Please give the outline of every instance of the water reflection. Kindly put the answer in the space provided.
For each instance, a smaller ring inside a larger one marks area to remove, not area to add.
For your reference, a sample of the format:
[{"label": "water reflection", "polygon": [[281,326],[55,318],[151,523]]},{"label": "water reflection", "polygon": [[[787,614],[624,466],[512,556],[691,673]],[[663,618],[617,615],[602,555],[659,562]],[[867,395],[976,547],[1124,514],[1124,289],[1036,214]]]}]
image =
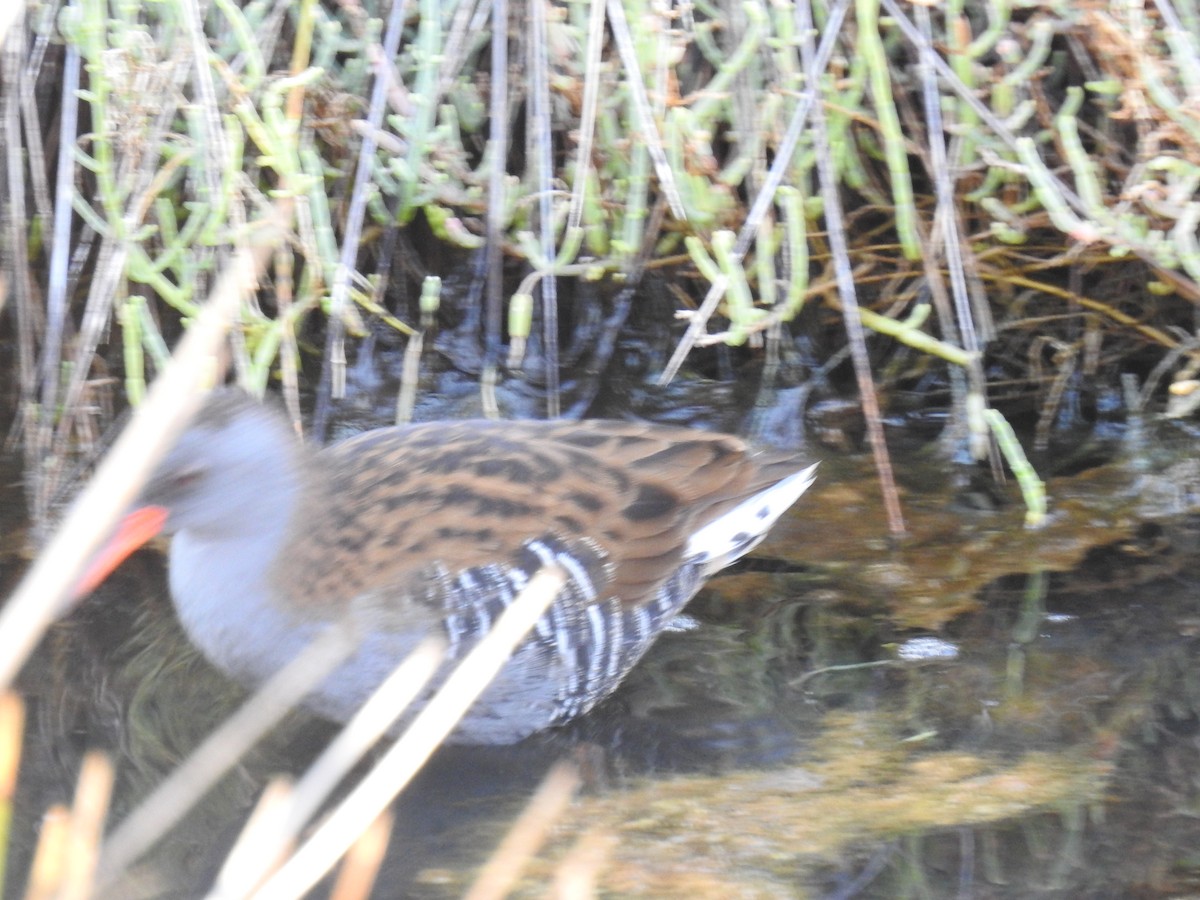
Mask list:
[{"label": "water reflection", "polygon": [[[897,547],[884,540],[866,467],[833,460],[803,511],[765,544],[757,565],[716,581],[690,608],[702,627],[665,637],[616,696],[574,727],[504,749],[448,748],[401,801],[379,897],[456,897],[461,893],[550,763],[564,756],[584,762],[589,783],[528,878],[543,886],[559,860],[584,837],[603,837],[602,889],[610,895],[651,897],[1164,896],[1196,889],[1200,876],[1200,578],[1200,526],[1175,508],[1147,509],[1146,472],[1112,466],[1051,484],[1053,519],[1043,532],[1026,532],[1017,505],[964,511],[943,478],[918,460],[904,470],[911,537]],[[149,553],[54,630],[21,680],[31,705],[10,857],[10,885],[21,885],[43,810],[69,797],[84,749],[101,747],[119,760],[113,816],[119,818],[243,695],[190,648],[173,620],[158,561]],[[329,737],[329,727],[299,713],[245,763],[141,865],[121,896],[190,896],[203,892],[270,772],[299,772]]]}]

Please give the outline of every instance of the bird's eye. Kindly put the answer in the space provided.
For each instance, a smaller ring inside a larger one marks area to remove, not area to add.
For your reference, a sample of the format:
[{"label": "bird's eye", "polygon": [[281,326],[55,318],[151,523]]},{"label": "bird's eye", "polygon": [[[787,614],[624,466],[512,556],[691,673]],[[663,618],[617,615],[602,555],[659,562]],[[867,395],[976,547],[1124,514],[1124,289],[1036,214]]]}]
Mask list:
[{"label": "bird's eye", "polygon": [[192,466],[178,470],[171,475],[168,481],[170,491],[174,494],[185,493],[192,489],[200,480],[203,474],[203,469],[198,466]]}]

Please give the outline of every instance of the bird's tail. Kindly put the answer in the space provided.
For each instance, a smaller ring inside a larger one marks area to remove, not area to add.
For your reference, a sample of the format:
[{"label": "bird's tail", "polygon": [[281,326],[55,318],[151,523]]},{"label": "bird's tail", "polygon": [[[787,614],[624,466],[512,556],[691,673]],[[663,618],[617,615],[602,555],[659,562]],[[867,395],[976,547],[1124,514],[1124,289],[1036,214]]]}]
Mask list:
[{"label": "bird's tail", "polygon": [[691,535],[687,544],[684,556],[686,562],[698,567],[704,578],[728,566],[758,545],[776,521],[814,483],[816,464],[783,479],[743,501]]}]

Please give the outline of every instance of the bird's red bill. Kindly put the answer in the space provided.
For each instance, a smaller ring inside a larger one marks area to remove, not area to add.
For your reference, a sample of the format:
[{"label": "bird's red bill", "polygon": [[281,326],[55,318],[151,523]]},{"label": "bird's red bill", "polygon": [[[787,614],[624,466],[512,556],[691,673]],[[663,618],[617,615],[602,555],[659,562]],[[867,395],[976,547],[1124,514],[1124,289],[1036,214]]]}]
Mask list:
[{"label": "bird's red bill", "polygon": [[162,531],[168,516],[168,509],[160,506],[145,506],[132,511],[123,519],[115,533],[92,561],[75,590],[75,596],[80,597],[91,592],[129,556]]}]

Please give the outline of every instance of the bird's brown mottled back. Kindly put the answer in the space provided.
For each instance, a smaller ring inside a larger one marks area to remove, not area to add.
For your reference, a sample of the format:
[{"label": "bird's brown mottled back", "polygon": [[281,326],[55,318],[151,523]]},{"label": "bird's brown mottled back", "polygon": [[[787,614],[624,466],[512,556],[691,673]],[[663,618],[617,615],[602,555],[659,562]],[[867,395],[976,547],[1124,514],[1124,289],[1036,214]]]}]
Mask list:
[{"label": "bird's brown mottled back", "polygon": [[601,562],[604,582],[596,584],[599,599],[615,596],[628,605],[643,602],[676,569],[689,534],[730,507],[796,468],[790,456],[752,456],[741,440],[728,436],[646,424],[615,422],[464,421],[379,429],[322,450],[309,458],[310,485],[295,521],[300,531],[310,522],[322,522],[326,533],[299,533],[286,569],[273,573],[280,587],[301,605],[345,604],[366,593],[428,595],[429,576],[439,565],[450,574],[475,566],[516,561],[523,543],[551,536]]}]

